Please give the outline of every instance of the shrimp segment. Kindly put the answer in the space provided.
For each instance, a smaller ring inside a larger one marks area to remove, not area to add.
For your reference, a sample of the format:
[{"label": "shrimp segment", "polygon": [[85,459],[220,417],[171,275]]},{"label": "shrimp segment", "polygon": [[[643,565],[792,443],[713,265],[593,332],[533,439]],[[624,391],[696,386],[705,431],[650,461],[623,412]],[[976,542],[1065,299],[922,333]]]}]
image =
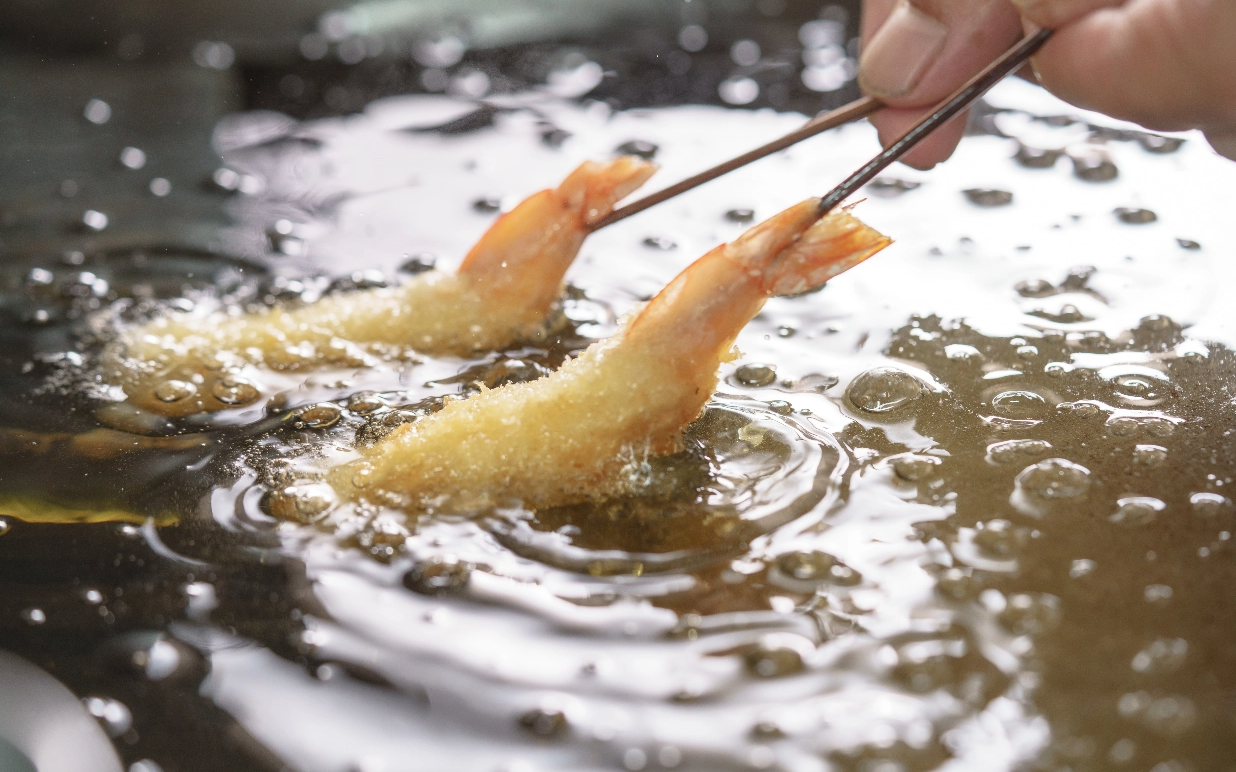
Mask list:
[{"label": "shrimp segment", "polygon": [[733,339],[772,295],[808,290],[884,248],[891,241],[842,211],[817,221],[818,198],[794,206],[753,228],[731,244],[720,246],[697,260],[624,324],[614,337],[597,343],[547,377],[532,382],[512,384],[448,403],[441,411],[399,428],[359,460],[333,470],[331,483],[347,498],[375,490],[409,508],[469,511],[516,499],[533,508],[607,497],[630,491],[624,467],[634,456],[670,454],[681,447],[681,431],[700,415],[717,384],[719,364],[730,359]]},{"label": "shrimp segment", "polygon": [[[590,224],[612,212],[615,204],[646,181],[658,167],[635,157],[622,157],[608,163],[584,162],[556,189],[538,192],[498,219],[465,258],[457,274],[429,271],[400,286],[332,295],[298,308],[278,308],[242,316],[178,314],[165,316],[133,330],[113,346],[106,359],[111,380],[122,384],[132,403],[161,414],[180,415],[229,407],[212,396],[214,381],[224,376],[209,371],[249,363],[279,369],[297,369],[322,364],[357,366],[372,363],[374,356],[412,350],[430,354],[467,354],[503,347],[541,331],[561,291],[563,276],[578,253]],[[171,402],[155,398],[155,388],[170,379],[204,384],[191,396]]]}]

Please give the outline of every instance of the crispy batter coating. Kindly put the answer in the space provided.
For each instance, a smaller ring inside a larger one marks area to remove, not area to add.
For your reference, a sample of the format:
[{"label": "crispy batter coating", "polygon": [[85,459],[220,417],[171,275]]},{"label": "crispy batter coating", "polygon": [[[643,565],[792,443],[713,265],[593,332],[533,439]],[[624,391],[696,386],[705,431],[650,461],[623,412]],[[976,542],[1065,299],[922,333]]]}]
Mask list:
[{"label": "crispy batter coating", "polygon": [[514,501],[536,508],[628,493],[634,472],[645,457],[673,452],[680,447],[682,430],[701,413],[716,386],[720,364],[730,358],[734,338],[771,295],[798,293],[817,286],[892,243],[845,211],[817,220],[818,199],[812,198],[756,226],[733,243],[716,248],[690,266],[638,312],[627,318],[616,336],[597,343],[547,377],[533,382],[513,384],[450,402],[443,410],[400,428],[367,452],[363,459],[335,469],[330,480],[343,497],[378,496],[413,510],[470,511]]},{"label": "crispy batter coating", "polygon": [[[591,224],[609,213],[617,202],[650,178],[657,166],[634,157],[622,157],[607,163],[585,162],[557,188],[536,193],[496,221],[465,258],[457,274],[432,271],[413,277],[401,286],[336,294],[300,307],[282,307],[244,315],[182,313],[165,315],[126,333],[109,350],[104,361],[108,379],[123,386],[131,401],[146,410],[175,416],[237,405],[216,398],[215,384],[243,363],[284,370],[324,365],[360,366],[374,363],[378,357],[404,355],[411,350],[431,354],[468,354],[500,348],[541,331],[561,292],[563,276],[577,255]],[[179,398],[165,390],[163,399],[154,392],[169,380],[197,384]]]}]

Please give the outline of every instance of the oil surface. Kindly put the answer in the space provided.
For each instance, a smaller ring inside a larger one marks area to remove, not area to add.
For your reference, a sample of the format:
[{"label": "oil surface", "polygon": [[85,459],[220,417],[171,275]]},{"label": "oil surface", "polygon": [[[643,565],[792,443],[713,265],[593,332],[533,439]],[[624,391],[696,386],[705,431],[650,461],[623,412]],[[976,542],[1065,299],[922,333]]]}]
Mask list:
[{"label": "oil surface", "polygon": [[[427,96],[380,100],[355,117],[299,123],[238,114],[215,130],[226,164],[214,179],[238,188],[223,245],[270,244],[262,261],[147,249],[5,263],[6,312],[13,316],[3,420],[1,642],[67,683],[130,760],[149,758],[168,769],[519,770],[1231,770],[1236,753],[1232,475],[1236,328],[1226,296],[1236,270],[1222,192],[1236,186],[1236,169],[1192,138],[1178,146],[1079,113],[1020,83],[996,90],[955,160],[928,174],[899,169],[871,187],[859,214],[899,243],[810,296],[773,300],[737,341],[744,356],[725,368],[721,393],[689,433],[686,452],[645,467],[646,496],[535,512],[512,506],[473,518],[411,517],[393,510],[335,508],[317,480],[323,466],[450,394],[540,376],[598,337],[701,253],[797,200],[826,190],[876,147],[868,125],[839,129],[589,237],[571,273],[559,331],[548,340],[479,358],[397,358],[363,370],[252,373],[228,387],[237,406],[211,416],[163,421],[125,410],[92,370],[99,341],[159,308],[301,302],[398,278],[432,261],[451,268],[500,209],[633,141],[663,164],[653,188],[798,126],[803,116],[694,106],[621,112],[532,92],[495,99],[484,122],[471,102]],[[198,749],[184,727],[227,739]]]}]

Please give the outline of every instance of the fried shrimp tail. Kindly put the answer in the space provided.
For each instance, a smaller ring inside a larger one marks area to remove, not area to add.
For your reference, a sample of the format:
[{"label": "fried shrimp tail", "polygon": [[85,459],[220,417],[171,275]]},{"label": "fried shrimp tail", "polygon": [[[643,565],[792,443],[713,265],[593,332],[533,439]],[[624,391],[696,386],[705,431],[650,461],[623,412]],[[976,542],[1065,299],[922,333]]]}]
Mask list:
[{"label": "fried shrimp tail", "polygon": [[[500,348],[533,336],[544,328],[562,289],[563,276],[576,257],[592,223],[609,214],[618,201],[636,189],[656,171],[656,165],[631,156],[607,162],[584,162],[556,188],[535,193],[510,212],[500,217],[469,253],[456,274],[429,270],[398,286],[336,294],[299,307],[283,307],[242,315],[186,313],[169,314],[129,331],[111,347],[104,361],[108,379],[123,386],[130,400],[142,408],[167,415],[183,415],[235,406],[231,386],[215,387],[246,364],[290,371],[320,365],[357,367],[411,351],[439,355],[464,355]],[[170,381],[193,385],[157,394],[158,387]]]},{"label": "fried shrimp tail", "polygon": [[717,385],[719,365],[730,358],[734,339],[770,297],[810,290],[886,247],[891,241],[843,210],[818,219],[816,198],[797,205],[756,226],[731,244],[722,245],[698,259],[641,309],[625,320],[617,335],[593,345],[552,374],[537,381],[513,384],[448,403],[441,411],[399,428],[355,462],[334,469],[332,483],[346,498],[376,494],[411,509],[468,511],[514,500],[535,508],[631,493],[630,475],[623,470],[632,457],[672,453],[681,447],[682,430],[700,415]]},{"label": "fried shrimp tail", "polygon": [[578,252],[591,225],[612,212],[615,204],[642,185],[656,170],[656,165],[632,156],[625,156],[609,163],[585,162],[567,177],[557,188],[532,195],[509,213],[502,215],[466,256],[458,271],[490,302],[499,305],[522,307],[531,320],[543,319],[558,296],[563,276]]}]

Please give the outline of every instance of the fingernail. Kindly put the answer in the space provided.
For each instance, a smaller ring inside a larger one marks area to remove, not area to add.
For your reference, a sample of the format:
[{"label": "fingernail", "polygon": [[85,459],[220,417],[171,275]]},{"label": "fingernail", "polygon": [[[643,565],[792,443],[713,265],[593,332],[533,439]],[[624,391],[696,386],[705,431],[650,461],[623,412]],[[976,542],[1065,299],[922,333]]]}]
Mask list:
[{"label": "fingernail", "polygon": [[948,27],[902,0],[862,53],[859,76],[861,85],[867,93],[879,97],[893,97],[903,95],[911,91],[942,48],[948,33]]}]

